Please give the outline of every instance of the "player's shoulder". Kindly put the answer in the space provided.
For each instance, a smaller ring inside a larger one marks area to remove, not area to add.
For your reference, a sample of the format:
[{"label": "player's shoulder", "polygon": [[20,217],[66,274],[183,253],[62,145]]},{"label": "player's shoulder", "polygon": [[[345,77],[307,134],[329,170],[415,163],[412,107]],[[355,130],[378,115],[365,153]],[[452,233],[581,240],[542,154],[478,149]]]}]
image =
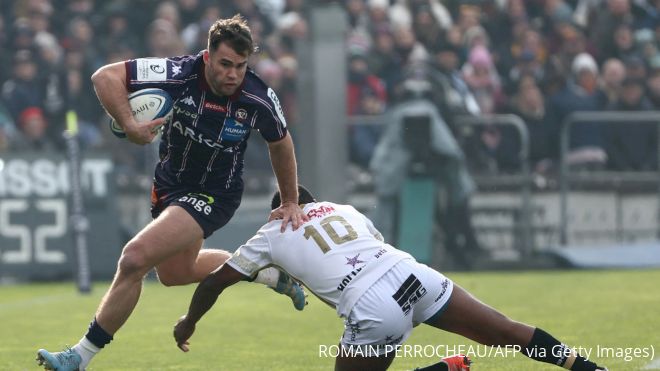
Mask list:
[{"label": "player's shoulder", "polygon": [[194,54],[177,56],[166,58],[169,63],[171,76],[174,78],[179,78],[189,76],[193,74],[197,74],[200,70],[199,67],[203,62],[203,55],[201,51],[200,53]]},{"label": "player's shoulder", "polygon": [[271,88],[261,79],[262,78],[250,68],[246,72],[242,89],[243,95],[247,101],[271,109],[273,104],[272,101],[275,94],[272,88]]},{"label": "player's shoulder", "polygon": [[266,95],[268,90],[270,88],[266,83],[252,68],[248,68],[245,75],[245,83],[243,89],[250,92],[255,94]]},{"label": "player's shoulder", "polygon": [[172,82],[170,83],[182,82],[196,77],[200,69],[200,63],[203,63],[201,53],[194,55],[183,55],[171,57],[151,57],[130,59],[126,61],[128,67],[131,79],[138,82]]}]

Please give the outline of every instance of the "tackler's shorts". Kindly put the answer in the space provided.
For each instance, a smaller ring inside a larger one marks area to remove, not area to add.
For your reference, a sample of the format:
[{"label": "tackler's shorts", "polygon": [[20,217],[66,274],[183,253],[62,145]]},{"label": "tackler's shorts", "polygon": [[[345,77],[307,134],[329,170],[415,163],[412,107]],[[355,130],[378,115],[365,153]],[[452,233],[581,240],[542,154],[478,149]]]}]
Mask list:
[{"label": "tackler's shorts", "polygon": [[430,268],[411,259],[405,259],[395,265],[369,288],[355,304],[345,321],[345,329],[340,342],[345,349],[359,347],[361,354],[374,356],[392,352],[410,336],[413,327],[432,318],[436,318],[445,309],[453,290],[453,282],[442,274]]},{"label": "tackler's shorts", "polygon": [[204,190],[205,191],[196,190],[186,187],[167,187],[154,183],[151,196],[151,213],[153,218],[157,218],[168,206],[175,205],[179,206],[186,210],[196,221],[200,226],[204,233],[204,238],[208,238],[214,232],[225,225],[232,217],[239,206],[241,201],[242,191],[229,193]]}]

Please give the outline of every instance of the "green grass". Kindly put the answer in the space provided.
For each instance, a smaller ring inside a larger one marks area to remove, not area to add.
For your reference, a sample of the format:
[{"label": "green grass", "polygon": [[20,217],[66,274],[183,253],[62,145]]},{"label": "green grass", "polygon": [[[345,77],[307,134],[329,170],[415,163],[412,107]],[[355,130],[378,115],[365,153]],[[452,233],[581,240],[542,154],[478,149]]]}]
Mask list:
[{"label": "green grass", "polygon": [[[227,290],[216,305],[200,323],[191,341],[191,352],[184,354],[176,348],[171,333],[174,322],[186,309],[194,287],[166,288],[149,281],[143,291],[141,300],[132,317],[107,348],[94,359],[92,370],[331,370],[334,359],[319,356],[319,345],[336,345],[344,326],[333,310],[312,297],[304,312],[296,312],[286,298],[255,284],[242,283]],[[451,278],[481,299],[515,319],[541,327],[568,344],[595,350],[597,346],[621,348],[650,348],[660,352],[660,270],[635,271],[593,271],[450,274]],[[37,348],[58,349],[67,343],[73,346],[83,334],[108,283],[97,283],[91,296],[79,296],[71,283],[0,286],[0,370],[36,370],[34,355]],[[474,370],[560,370],[555,367],[536,363],[521,355],[492,354],[488,356],[474,356]],[[488,350],[464,339],[423,325],[416,329],[407,344],[430,345],[440,350],[445,346],[462,344],[483,353]],[[637,370],[650,363],[652,359],[637,357],[628,362],[619,357],[590,357],[614,370]],[[404,370],[433,363],[437,358],[409,355],[395,360],[391,370]]]}]

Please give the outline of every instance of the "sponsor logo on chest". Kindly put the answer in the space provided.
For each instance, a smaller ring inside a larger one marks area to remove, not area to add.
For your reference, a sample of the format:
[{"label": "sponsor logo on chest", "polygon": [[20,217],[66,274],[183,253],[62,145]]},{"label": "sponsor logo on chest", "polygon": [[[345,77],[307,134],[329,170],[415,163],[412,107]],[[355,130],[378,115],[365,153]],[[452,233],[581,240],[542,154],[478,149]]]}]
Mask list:
[{"label": "sponsor logo on chest", "polygon": [[225,141],[240,141],[248,134],[250,130],[249,126],[238,121],[230,117],[226,117],[223,127],[220,138]]}]

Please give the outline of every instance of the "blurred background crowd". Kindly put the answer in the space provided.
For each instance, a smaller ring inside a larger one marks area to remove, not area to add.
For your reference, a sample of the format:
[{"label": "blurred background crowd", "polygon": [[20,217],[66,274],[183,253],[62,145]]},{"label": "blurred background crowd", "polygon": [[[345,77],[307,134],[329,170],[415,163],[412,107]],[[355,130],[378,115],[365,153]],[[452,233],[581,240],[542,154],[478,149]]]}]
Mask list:
[{"label": "blurred background crowd", "polygon": [[[346,36],[347,54],[347,113],[351,118],[350,143],[352,163],[365,170],[383,130],[381,125],[359,125],[371,116],[380,117],[400,98],[402,82],[414,77],[431,83],[430,97],[450,129],[459,138],[463,134],[455,118],[463,115],[516,114],[522,118],[530,133],[530,163],[534,172],[553,173],[559,156],[559,135],[562,121],[574,111],[632,111],[655,110],[660,106],[660,0],[343,0],[349,26]],[[310,29],[304,11],[309,2],[302,0],[106,0],[0,0],[0,153],[34,150],[63,150],[64,112],[75,109],[81,126],[80,139],[85,148],[111,151],[124,171],[143,172],[140,149],[110,136],[107,119],[93,92],[89,76],[103,64],[139,57],[163,57],[197,53],[206,47],[207,30],[214,20],[240,13],[248,20],[261,51],[253,56],[250,65],[277,92],[292,130],[305,123],[296,116],[297,39],[305,38]],[[581,125],[571,137],[568,161],[575,166],[626,171],[657,169],[657,128],[628,122],[623,125]],[[472,172],[503,173],[519,169],[520,140],[513,130],[492,126],[480,130],[461,142]]]}]

